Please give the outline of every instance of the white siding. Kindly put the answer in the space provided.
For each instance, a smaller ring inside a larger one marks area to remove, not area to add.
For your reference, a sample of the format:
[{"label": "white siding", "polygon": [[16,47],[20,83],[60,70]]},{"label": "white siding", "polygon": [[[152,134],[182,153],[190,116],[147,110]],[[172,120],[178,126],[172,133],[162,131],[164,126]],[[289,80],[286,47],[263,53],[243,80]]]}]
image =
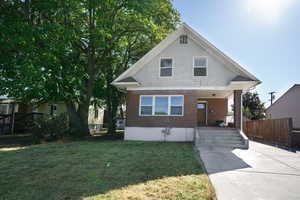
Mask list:
[{"label": "white siding", "polygon": [[[238,75],[238,72],[234,72],[230,70],[217,57],[206,51],[189,37],[188,44],[179,44],[179,38],[170,45],[165,49],[157,56],[149,62],[139,71],[133,76],[142,86],[147,87],[183,87],[216,86],[227,86],[230,81],[236,76]],[[193,77],[193,56],[206,56],[208,59],[208,65],[207,72],[208,76],[204,77]],[[160,77],[159,75],[160,57],[173,57],[173,77]]]},{"label": "white siding", "polygon": [[286,117],[293,118],[293,124],[294,128],[300,128],[300,85],[296,86],[295,86],[291,89],[274,103],[267,111],[267,114],[271,119],[288,118]]}]

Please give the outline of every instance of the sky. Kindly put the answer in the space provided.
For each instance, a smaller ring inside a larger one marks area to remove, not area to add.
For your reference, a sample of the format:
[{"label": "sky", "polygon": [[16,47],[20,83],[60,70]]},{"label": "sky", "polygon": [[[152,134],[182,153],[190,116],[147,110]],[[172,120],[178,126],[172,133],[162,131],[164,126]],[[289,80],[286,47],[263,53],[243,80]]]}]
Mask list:
[{"label": "sky", "polygon": [[182,21],[188,24],[215,46],[256,76],[262,83],[256,89],[262,101],[268,106],[270,97],[269,92],[275,91],[276,100],[294,84],[300,84],[300,0],[174,0],[174,5],[181,15]]}]

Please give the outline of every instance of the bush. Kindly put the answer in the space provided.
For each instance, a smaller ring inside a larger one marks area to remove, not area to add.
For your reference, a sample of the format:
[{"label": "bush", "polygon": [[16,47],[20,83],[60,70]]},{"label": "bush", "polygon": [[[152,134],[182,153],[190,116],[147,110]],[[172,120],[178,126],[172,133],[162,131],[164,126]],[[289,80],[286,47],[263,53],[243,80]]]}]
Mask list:
[{"label": "bush", "polygon": [[66,114],[60,114],[62,115],[54,116],[42,116],[44,117],[38,119],[34,122],[34,126],[32,131],[33,137],[33,142],[35,143],[39,143],[43,140],[54,140],[61,139],[64,137],[69,135],[69,125],[68,118]]}]

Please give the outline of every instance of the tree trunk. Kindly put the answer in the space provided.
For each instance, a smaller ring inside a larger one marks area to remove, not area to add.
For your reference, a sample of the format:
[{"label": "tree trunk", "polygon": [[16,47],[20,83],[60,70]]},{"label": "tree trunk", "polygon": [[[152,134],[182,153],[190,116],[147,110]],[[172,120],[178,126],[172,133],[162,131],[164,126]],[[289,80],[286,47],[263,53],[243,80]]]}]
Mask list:
[{"label": "tree trunk", "polygon": [[73,104],[67,104],[67,110],[69,118],[69,121],[70,131],[73,136],[81,137],[90,135],[88,124],[88,109],[86,109],[86,105],[84,109],[83,106],[84,105],[79,105],[78,108],[81,108],[77,110],[75,105]]},{"label": "tree trunk", "polygon": [[117,110],[120,102],[116,94],[115,93],[115,88],[112,87],[114,86],[108,85],[107,90],[106,104],[107,108],[108,120],[108,133],[110,134],[114,134],[116,131],[116,120]]},{"label": "tree trunk", "polygon": [[121,119],[124,119],[124,113],[122,105],[121,104],[119,109],[120,111],[120,115]]}]

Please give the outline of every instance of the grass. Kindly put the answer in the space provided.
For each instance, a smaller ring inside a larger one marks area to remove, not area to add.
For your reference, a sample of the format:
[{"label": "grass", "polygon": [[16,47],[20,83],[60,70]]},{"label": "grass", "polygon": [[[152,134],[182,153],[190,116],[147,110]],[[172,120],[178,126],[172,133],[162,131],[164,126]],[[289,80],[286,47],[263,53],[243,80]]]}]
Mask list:
[{"label": "grass", "polygon": [[84,141],[65,143],[52,143],[22,147],[0,148],[0,199],[20,199],[24,200],[41,199],[65,200],[72,199],[97,200],[119,200],[126,199],[130,200],[185,199],[197,200],[214,198],[214,194],[208,178],[196,159],[192,148],[192,144],[186,143],[169,143],[114,141],[106,140],[104,141]]}]

